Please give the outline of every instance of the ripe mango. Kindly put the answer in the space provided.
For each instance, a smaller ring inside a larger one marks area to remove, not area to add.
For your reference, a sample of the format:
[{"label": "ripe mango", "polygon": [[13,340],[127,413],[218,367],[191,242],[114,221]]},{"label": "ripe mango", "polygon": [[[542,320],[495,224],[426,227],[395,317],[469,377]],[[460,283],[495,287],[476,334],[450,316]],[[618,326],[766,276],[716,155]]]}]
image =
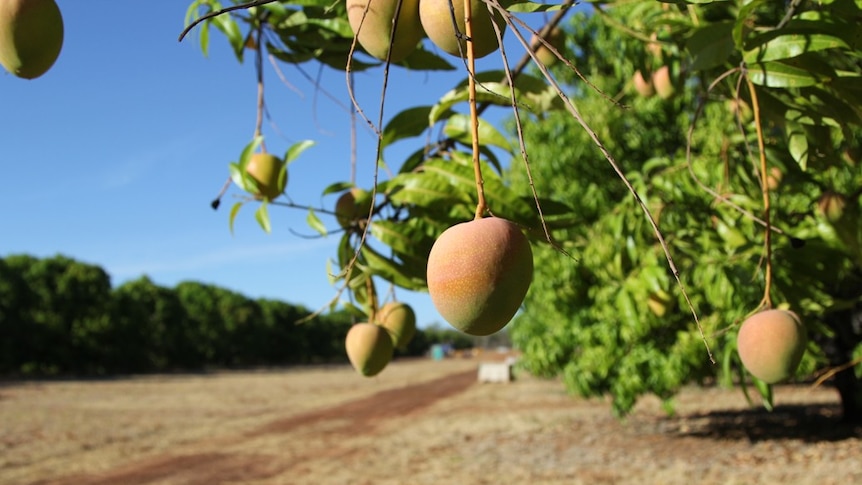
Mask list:
[{"label": "ripe mango", "polygon": [[400,302],[389,302],[381,307],[376,316],[376,321],[389,332],[393,340],[393,344],[396,348],[405,349],[414,336],[416,331],[416,317],[412,308],[407,304]]},{"label": "ripe mango", "polygon": [[770,384],[786,380],[794,374],[804,353],[807,342],[807,331],[795,313],[782,310],[767,310],[755,314],[745,320],[739,330],[737,337],[737,347],[740,358],[745,368],[754,376]]},{"label": "ripe mango", "polygon": [[468,334],[479,336],[489,335],[502,329],[515,314],[523,300],[530,285],[533,272],[533,260],[529,242],[516,224],[501,218],[490,217],[454,225],[443,232],[435,242],[429,255],[427,270],[427,285],[433,303],[442,317],[454,327]]},{"label": "ripe mango", "polygon": [[386,329],[377,325],[365,322],[353,325],[348,331],[345,342],[345,347],[348,358],[353,367],[362,375],[368,377],[376,375],[386,367],[393,357],[393,347],[392,340]]},{"label": "ripe mango", "polygon": [[[419,15],[422,26],[433,43],[442,50],[450,55],[467,57],[466,39],[466,32],[464,8],[464,0],[420,0],[419,5]],[[471,0],[472,23],[472,37],[475,58],[481,58],[497,50],[498,43],[491,15],[485,3],[480,0]],[[496,11],[493,20],[500,28],[501,34],[505,32],[506,25],[504,18]],[[456,36],[452,18],[452,8],[460,36]]]},{"label": "ripe mango", "polygon": [[[347,0],[348,21],[360,45],[371,55],[381,60],[385,60],[390,48],[390,36],[398,0]],[[402,0],[401,8],[396,26],[394,38],[391,43],[392,52],[390,58],[390,62],[399,62],[405,58],[414,51],[424,34],[419,18],[419,0]],[[368,10],[363,21],[363,15],[370,2]]]}]

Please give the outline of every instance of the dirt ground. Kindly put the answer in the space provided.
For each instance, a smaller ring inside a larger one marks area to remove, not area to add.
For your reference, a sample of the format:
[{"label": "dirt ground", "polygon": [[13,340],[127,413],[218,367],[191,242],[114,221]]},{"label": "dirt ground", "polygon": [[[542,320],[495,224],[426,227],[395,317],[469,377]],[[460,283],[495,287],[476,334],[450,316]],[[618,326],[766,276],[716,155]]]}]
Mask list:
[{"label": "dirt ground", "polygon": [[789,386],[777,387],[775,413],[749,407],[739,390],[687,388],[677,398],[677,415],[668,418],[657,399],[645,398],[625,421],[615,420],[605,399],[585,400],[566,395],[560,383],[520,375],[510,384],[478,384],[478,359],[441,360],[396,361],[374,379],[363,379],[346,366],[283,370],[126,378],[113,380],[10,383],[0,385],[0,485],[188,484],[626,484],[757,484],[862,484],[862,428],[840,424],[837,395],[832,389]]}]

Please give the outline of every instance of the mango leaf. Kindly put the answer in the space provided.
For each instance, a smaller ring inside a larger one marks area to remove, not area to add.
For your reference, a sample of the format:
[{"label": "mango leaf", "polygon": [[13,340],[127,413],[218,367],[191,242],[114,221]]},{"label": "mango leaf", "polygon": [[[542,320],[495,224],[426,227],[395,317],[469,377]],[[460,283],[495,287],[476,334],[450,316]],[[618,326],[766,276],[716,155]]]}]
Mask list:
[{"label": "mango leaf", "polygon": [[355,186],[350,182],[336,182],[331,184],[324,189],[322,195],[324,196],[333,193],[339,193],[347,190]]},{"label": "mango leaf", "polygon": [[245,47],[245,41],[238,25],[230,15],[219,15],[206,20],[205,23],[212,23],[226,36],[239,62],[243,62],[243,54]]},{"label": "mango leaf", "polygon": [[[825,33],[814,33],[803,27],[793,29],[789,28],[767,32],[756,37],[746,44],[751,45],[742,58],[748,63],[765,62],[796,57],[806,53],[837,48],[848,48],[847,43],[841,38]],[[831,23],[825,22],[816,22],[822,24],[824,29],[828,28]]]},{"label": "mango leaf", "polygon": [[236,202],[232,207],[229,214],[229,229],[232,235],[234,232],[234,222],[239,211],[244,203],[242,202]]},{"label": "mango leaf", "polygon": [[428,71],[447,71],[457,69],[443,58],[430,51],[425,49],[421,46],[415,50],[398,64],[410,69]]},{"label": "mango leaf", "polygon": [[823,81],[826,76],[817,69],[811,69],[803,63],[785,60],[783,61],[771,61],[763,63],[757,63],[748,65],[748,74],[751,80],[754,84],[767,87],[790,88],[796,88],[815,85]]},{"label": "mango leaf", "polygon": [[539,3],[526,0],[500,0],[500,5],[510,12],[520,13],[546,12],[559,10],[562,6],[561,4],[549,3]]},{"label": "mango leaf", "polygon": [[199,41],[201,48],[204,57],[208,57],[209,39],[209,24],[206,22],[204,22],[198,26],[199,30]]},{"label": "mango leaf", "polygon": [[734,44],[737,50],[743,50],[744,42],[744,35],[747,29],[748,29],[749,17],[758,7],[772,0],[753,0],[739,8],[732,34]]},{"label": "mango leaf", "polygon": [[315,230],[323,236],[326,236],[328,232],[325,226],[322,222],[318,217],[313,209],[309,207],[309,211],[306,219],[308,224],[311,228]]},{"label": "mango leaf", "polygon": [[424,253],[425,257],[435,239],[426,234],[423,227],[414,223],[418,218],[412,218],[404,221],[394,221],[384,220],[374,221],[370,228],[371,234],[378,240],[401,254],[416,254],[416,256],[423,257],[418,253]]},{"label": "mango leaf", "polygon": [[405,271],[402,265],[397,262],[383,256],[372,248],[367,243],[361,247],[361,253],[370,271],[374,274],[382,277],[392,283],[403,288],[415,291],[420,291],[426,289],[426,284],[425,280],[412,276]]},{"label": "mango leaf", "polygon": [[[443,132],[446,136],[468,145],[472,145],[472,125],[470,116],[462,114],[454,114],[448,120],[444,128]],[[511,152],[512,148],[509,140],[496,129],[492,124],[481,118],[478,118],[478,130],[479,140],[482,145],[489,145],[496,146],[505,150]]]},{"label": "mango leaf", "polygon": [[[511,89],[507,84],[500,82],[487,82],[477,86],[476,95],[476,101],[479,103],[487,103],[502,106],[511,106]],[[443,114],[448,112],[455,105],[469,100],[469,90],[467,86],[461,86],[450,91],[443,95],[438,102],[432,108],[428,116],[429,125],[432,126],[441,119]],[[532,106],[524,105],[519,102],[519,107],[532,111],[534,110]],[[516,88],[516,98],[520,100],[520,94]]]},{"label": "mango leaf", "polygon": [[771,412],[774,408],[773,403],[773,394],[771,385],[751,375],[752,381],[755,387],[759,392],[763,400],[763,404],[766,410]]},{"label": "mango leaf", "polygon": [[788,151],[799,166],[802,171],[807,171],[809,155],[809,146],[807,137],[805,131],[800,124],[793,119],[794,115],[798,111],[789,111],[786,123]]},{"label": "mango leaf", "polygon": [[687,48],[693,59],[690,69],[695,71],[708,69],[725,64],[734,52],[734,46],[731,34],[734,24],[733,20],[709,24],[696,30],[692,33],[687,43]]},{"label": "mango leaf", "polygon": [[269,216],[268,211],[268,203],[264,200],[259,207],[255,213],[255,217],[257,221],[263,230],[268,233],[271,233],[271,225]]},{"label": "mango leaf", "polygon": [[469,203],[470,199],[457,191],[453,191],[450,182],[444,178],[426,173],[404,173],[398,175],[391,180],[386,187],[391,188],[390,199],[395,203],[401,205],[414,205],[425,206],[444,202],[448,204]]},{"label": "mango leaf", "polygon": [[315,142],[311,140],[304,140],[294,144],[286,151],[283,159],[286,164],[290,164],[292,162],[303,152],[309,148],[315,145]]},{"label": "mango leaf", "polygon": [[[506,217],[522,221],[526,219],[532,219],[533,213],[529,206],[511,189],[503,184],[501,179],[492,171],[487,163],[482,162],[484,189],[486,200],[492,212],[502,217]],[[453,185],[449,190],[462,193],[474,204],[476,199],[474,196],[476,187],[472,163],[467,154],[453,153],[453,156],[460,157],[460,163],[454,163],[443,160],[434,160],[427,162],[424,166],[424,171],[446,178]]]},{"label": "mango leaf", "polygon": [[382,146],[385,147],[401,139],[418,136],[428,129],[428,117],[431,110],[431,106],[419,106],[404,110],[395,115],[385,126],[382,135]]}]

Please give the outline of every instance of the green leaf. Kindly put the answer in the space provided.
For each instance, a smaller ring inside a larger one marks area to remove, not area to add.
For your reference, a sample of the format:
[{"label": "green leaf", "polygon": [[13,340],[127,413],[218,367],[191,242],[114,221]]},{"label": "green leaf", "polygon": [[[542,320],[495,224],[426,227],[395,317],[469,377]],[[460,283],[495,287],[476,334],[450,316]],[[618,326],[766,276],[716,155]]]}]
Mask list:
[{"label": "green leaf", "polygon": [[734,51],[734,44],[732,38],[733,21],[725,21],[705,25],[692,33],[687,43],[687,48],[693,59],[690,69],[695,71],[704,70],[725,64]]},{"label": "green leaf", "polygon": [[[472,144],[472,125],[470,116],[462,114],[454,114],[448,119],[443,131],[446,136],[461,142],[469,146]],[[505,150],[511,152],[512,148],[509,140],[496,129],[493,125],[479,117],[479,124],[478,128],[479,140],[482,145],[491,145],[496,146]]]},{"label": "green leaf", "polygon": [[[750,64],[792,58],[806,53],[837,48],[847,48],[848,46],[844,40],[838,37],[824,33],[814,34],[804,28],[790,29],[786,28],[778,31],[773,31],[762,34],[749,42],[751,47],[745,52],[743,58],[745,62]],[[822,22],[816,22],[827,28],[830,23]]]},{"label": "green leaf", "polygon": [[284,156],[284,162],[289,165],[292,162],[303,152],[309,148],[315,145],[315,142],[311,140],[305,140],[296,143],[289,147]]},{"label": "green leaf", "polygon": [[411,218],[404,221],[392,221],[384,220],[374,221],[370,228],[372,236],[395,251],[399,253],[425,259],[435,239],[427,234],[424,222],[418,218]]},{"label": "green leaf", "polygon": [[752,376],[752,380],[755,387],[760,394],[763,400],[763,404],[766,409],[771,412],[774,408],[773,403],[773,397],[772,386],[764,381]]},{"label": "green leaf", "polygon": [[245,146],[241,153],[239,161],[239,166],[245,171],[244,167],[246,166],[252,155],[259,147],[263,141],[263,136],[258,136],[253,138],[251,142]]},{"label": "green leaf", "polygon": [[508,11],[515,13],[523,13],[546,12],[560,10],[562,4],[552,3],[540,3],[527,0],[504,0],[499,3]]},{"label": "green leaf", "polygon": [[743,50],[744,42],[744,35],[749,27],[749,16],[761,5],[772,0],[753,0],[742,6],[737,13],[737,17],[735,23],[732,34],[735,46],[737,50]]},{"label": "green leaf", "polygon": [[457,69],[443,58],[430,51],[423,49],[420,44],[420,47],[416,49],[406,58],[397,64],[413,70],[432,71],[449,71]]},{"label": "green leaf", "polygon": [[428,122],[431,106],[419,106],[404,110],[395,115],[386,125],[382,134],[382,147],[385,147],[401,139],[418,136],[428,129]]},{"label": "green leaf", "polygon": [[325,196],[334,193],[339,193],[354,187],[354,184],[350,182],[336,182],[329,185],[323,190],[322,195]]},{"label": "green leaf", "polygon": [[257,221],[263,230],[267,233],[271,233],[271,227],[270,220],[268,212],[268,205],[266,201],[263,201],[255,213],[255,217]]},{"label": "green leaf", "polygon": [[309,226],[323,236],[326,236],[328,232],[325,226],[322,222],[318,217],[313,209],[309,207],[309,210],[307,218],[307,222]]},{"label": "green leaf", "polygon": [[[488,103],[501,106],[511,106],[511,89],[507,84],[500,82],[486,82],[476,87],[476,101],[479,103]],[[429,114],[429,125],[433,125],[442,118],[442,115],[448,112],[456,104],[468,101],[470,97],[468,86],[461,86],[448,92],[441,97],[437,104],[433,106]],[[519,101],[519,107],[532,111],[534,108],[530,106],[524,105]],[[521,99],[520,94],[516,88],[515,93],[517,99]]]},{"label": "green leaf", "polygon": [[206,23],[213,23],[227,38],[234,51],[235,56],[242,63],[245,44],[244,38],[237,24],[230,15],[221,15],[207,19]]},{"label": "green leaf", "polygon": [[[809,146],[807,137],[805,131],[800,124],[796,122],[792,119],[788,119],[786,124],[787,128],[787,137],[788,151],[799,166],[802,171],[806,171],[808,166],[809,152]],[[794,112],[788,112],[788,116],[792,116]]]},{"label": "green leaf", "polygon": [[199,40],[202,52],[204,57],[208,57],[209,37],[209,24],[206,22],[202,22],[204,23],[198,25],[199,31]]},{"label": "green leaf", "polygon": [[398,205],[412,205],[427,206],[442,203],[450,204],[465,203],[471,203],[470,199],[458,191],[453,191],[451,184],[447,179],[428,173],[407,173],[399,174],[390,181],[389,185],[392,189],[390,199]]},{"label": "green leaf", "polygon": [[361,247],[361,253],[369,269],[372,273],[381,277],[394,284],[403,288],[415,291],[420,291],[426,289],[426,283],[424,279],[415,277],[407,272],[401,264],[389,258],[383,256],[372,248],[367,243]]},{"label": "green leaf", "polygon": [[244,203],[242,202],[236,202],[232,207],[229,214],[229,229],[232,235],[234,232],[234,223],[237,215],[239,211]]},{"label": "green leaf", "polygon": [[238,163],[233,163],[233,162],[229,164],[229,171],[231,179],[237,186],[244,190],[247,190],[245,184],[243,176],[243,172]]},{"label": "green leaf", "polygon": [[798,63],[791,63],[788,61],[770,61],[770,62],[750,64],[748,73],[751,80],[754,84],[767,87],[790,88],[796,88],[815,85],[821,82],[823,76],[812,70]]}]

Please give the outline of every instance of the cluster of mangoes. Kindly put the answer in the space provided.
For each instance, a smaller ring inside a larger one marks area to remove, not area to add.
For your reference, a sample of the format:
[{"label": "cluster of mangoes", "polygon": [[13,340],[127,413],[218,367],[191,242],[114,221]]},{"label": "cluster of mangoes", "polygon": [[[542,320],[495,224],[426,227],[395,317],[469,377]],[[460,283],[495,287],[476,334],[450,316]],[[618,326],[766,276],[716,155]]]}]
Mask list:
[{"label": "cluster of mangoes", "polygon": [[368,377],[376,375],[384,369],[392,359],[396,348],[405,349],[415,335],[416,329],[416,318],[413,309],[405,303],[392,301],[382,306],[375,315],[373,323],[366,322],[354,324],[348,331],[345,341],[346,352],[351,365],[362,375]]},{"label": "cluster of mangoes", "polygon": [[[348,19],[360,45],[371,55],[379,59],[398,62],[404,59],[417,48],[419,41],[426,36],[441,50],[451,55],[465,57],[467,52],[464,0],[402,0],[395,25],[394,36],[391,35],[399,0],[347,0]],[[499,11],[492,15],[482,0],[471,0],[471,32],[475,58],[482,58],[498,49],[498,40],[494,23],[502,36],[505,31],[505,22]],[[457,33],[454,26],[457,22]]]},{"label": "cluster of mangoes", "polygon": [[64,32],[62,15],[54,0],[1,0],[0,5],[0,63],[7,71],[20,78],[33,79],[40,77],[52,67],[59,56],[63,44]]}]

